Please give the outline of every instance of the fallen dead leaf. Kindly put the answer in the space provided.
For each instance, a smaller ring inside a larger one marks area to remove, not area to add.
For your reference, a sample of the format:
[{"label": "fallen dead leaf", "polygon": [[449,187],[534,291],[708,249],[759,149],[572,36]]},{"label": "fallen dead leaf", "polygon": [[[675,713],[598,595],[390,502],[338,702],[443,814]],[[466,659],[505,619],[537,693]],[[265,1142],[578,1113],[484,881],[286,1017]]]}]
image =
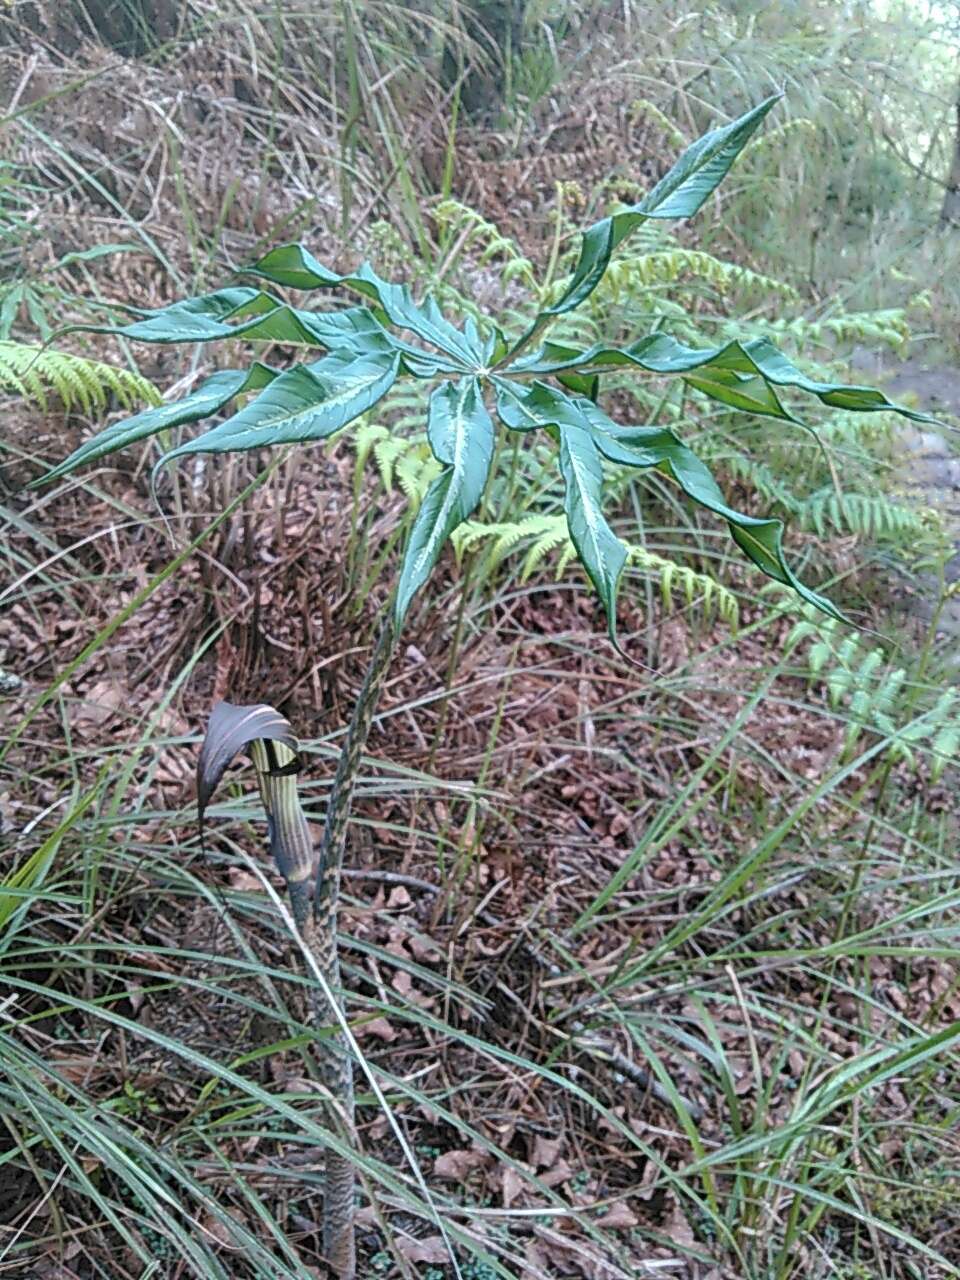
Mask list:
[{"label": "fallen dead leaf", "polygon": [[398,1252],[409,1261],[416,1263],[441,1264],[448,1261],[449,1255],[445,1242],[441,1236],[437,1235],[419,1239],[403,1236],[397,1237],[395,1241]]},{"label": "fallen dead leaf", "polygon": [[405,997],[409,997],[412,990],[412,980],[410,974],[404,970],[397,970],[391,980],[391,986],[401,995]]},{"label": "fallen dead leaf", "polygon": [[433,1169],[434,1176],[455,1181],[464,1181],[470,1173],[484,1165],[487,1160],[486,1153],[472,1148],[454,1150],[443,1153],[435,1159]]},{"label": "fallen dead leaf", "polygon": [[518,1171],[511,1166],[505,1166],[502,1171],[501,1184],[501,1190],[503,1206],[507,1209],[511,1207],[523,1190],[524,1182]]},{"label": "fallen dead leaf", "polygon": [[392,1042],[396,1037],[396,1032],[389,1021],[384,1016],[361,1023],[356,1029],[356,1034],[358,1039],[372,1036],[386,1043]]},{"label": "fallen dead leaf", "polygon": [[410,951],[417,960],[421,962],[436,958],[441,954],[439,946],[430,939],[413,934],[408,934],[406,941]]},{"label": "fallen dead leaf", "polygon": [[562,1138],[547,1138],[541,1134],[536,1134],[531,1154],[531,1161],[536,1169],[552,1168],[557,1160],[564,1141]]},{"label": "fallen dead leaf", "polygon": [[608,1211],[596,1221],[596,1226],[611,1229],[630,1229],[638,1226],[639,1220],[628,1207],[624,1201],[618,1201],[610,1207]]},{"label": "fallen dead leaf", "polygon": [[[203,1220],[202,1225],[204,1232],[225,1248],[237,1249],[241,1247],[237,1237],[231,1232],[227,1223],[212,1214],[207,1214]],[[226,1214],[241,1224],[242,1218],[238,1210],[225,1209]]]},{"label": "fallen dead leaf", "polygon": [[574,1176],[574,1169],[565,1159],[561,1159],[551,1168],[538,1173],[538,1180],[544,1187],[552,1188],[568,1181]]},{"label": "fallen dead leaf", "polygon": [[98,681],[89,689],[73,712],[73,720],[77,725],[90,726],[99,726],[106,722],[125,702],[125,696],[118,686],[111,680],[104,679]]},{"label": "fallen dead leaf", "polygon": [[228,873],[231,888],[238,892],[262,892],[263,887],[259,878],[243,868],[237,867],[230,867]]},{"label": "fallen dead leaf", "polygon": [[675,1245],[691,1245],[695,1244],[695,1238],[689,1224],[678,1203],[671,1197],[668,1201],[670,1208],[664,1220],[662,1229],[665,1236]]}]

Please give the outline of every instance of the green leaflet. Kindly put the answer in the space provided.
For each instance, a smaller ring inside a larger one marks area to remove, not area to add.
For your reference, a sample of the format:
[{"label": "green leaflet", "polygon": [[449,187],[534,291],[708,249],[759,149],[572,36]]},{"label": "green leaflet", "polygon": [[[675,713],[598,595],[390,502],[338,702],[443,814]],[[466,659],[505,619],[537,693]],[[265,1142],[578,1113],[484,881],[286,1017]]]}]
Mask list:
[{"label": "green leaflet", "polygon": [[513,348],[518,351],[549,317],[562,314],[578,306],[593,292],[606,270],[612,253],[639,224],[648,218],[669,219],[691,217],[699,210],[724,177],[765,116],[782,95],[775,94],[732,123],[707,133],[686,149],[671,169],[642,201],[600,221],[583,233],[579,260],[566,290],[559,301],[541,312],[528,332]]},{"label": "green leaflet", "polygon": [[487,338],[484,337],[475,318],[472,314],[467,314],[463,326],[463,340],[472,362],[481,367],[486,365],[489,356],[496,347],[497,339],[496,333]]},{"label": "green leaflet", "polygon": [[480,386],[475,378],[464,377],[456,383],[444,382],[431,393],[428,412],[428,438],[434,454],[445,469],[430,486],[417,513],[405,553],[394,605],[394,617],[397,628],[401,626],[414,595],[427,579],[451,533],[470,516],[480,502],[487,480],[494,449],[494,427],[483,401]]},{"label": "green leaflet", "polygon": [[514,381],[494,376],[493,381],[498,391],[497,408],[498,416],[509,429],[519,431],[529,431],[556,424],[560,418],[576,425],[582,419],[573,401],[563,394],[545,383],[537,381],[530,385],[520,384]]},{"label": "green leaflet", "polygon": [[574,371],[557,373],[557,381],[567,390],[579,396],[583,396],[595,402],[599,394],[599,376],[595,374],[585,374]]},{"label": "green leaflet", "polygon": [[[690,498],[727,520],[733,539],[755,565],[769,576],[791,587],[805,600],[832,617],[844,618],[830,601],[804,586],[787,565],[782,548],[783,523],[779,520],[750,517],[727,506],[709,468],[669,430],[655,427],[621,428],[587,398],[573,399],[539,381],[524,393],[500,379],[501,390],[497,411],[508,427],[525,431],[537,426],[556,425],[562,434],[578,425],[588,431],[595,448],[610,461],[635,468],[657,468],[669,474]],[[609,590],[606,578],[602,590],[586,560],[585,565],[603,598],[603,590]],[[571,525],[571,535],[581,557],[582,551]]]},{"label": "green leaflet", "polygon": [[312,312],[283,305],[258,317],[236,325],[228,336],[243,336],[247,339],[325,347],[335,349],[348,346],[359,354],[361,350],[373,352],[393,349],[390,337],[367,307],[359,307],[333,312]]},{"label": "green leaflet", "polygon": [[387,354],[354,358],[347,352],[332,354],[312,364],[296,366],[278,375],[260,396],[231,417],[200,436],[169,452],[157,465],[188,454],[208,452],[224,452],[327,438],[374,405],[391,387],[397,376],[400,356]]},{"label": "green leaflet", "polygon": [[127,308],[142,318],[124,325],[108,326],[81,326],[84,330],[111,334],[136,340],[159,343],[204,342],[243,336],[247,339],[332,348],[348,345],[360,352],[392,349],[392,340],[368,307],[361,306],[333,312],[314,312],[290,307],[258,289],[235,287],[184,300],[154,311]]},{"label": "green leaflet", "polygon": [[639,204],[615,216],[615,248],[635,226],[638,215],[663,219],[689,218],[699,210],[729,171],[738,156],[782,94],[776,92],[741,117],[702,136],[684,151],[671,169]]},{"label": "green leaflet", "polygon": [[251,340],[333,349],[348,348],[355,356],[402,352],[404,371],[422,379],[461,369],[463,365],[424,351],[389,334],[368,306],[359,306],[336,311],[312,311],[290,307],[256,288],[236,287],[181,301],[155,311],[126,308],[144,318],[125,325],[107,326],[76,326],[84,331],[101,332],[136,340],[160,343],[203,342],[242,337]]},{"label": "green leaflet", "polygon": [[565,485],[564,507],[571,540],[605,608],[611,642],[620,650],[616,635],[616,604],[620,579],[628,557],[627,549],[608,524],[602,510],[603,464],[594,437],[593,425],[580,406],[593,403],[587,399],[574,401],[563,393],[542,382],[536,382],[527,390],[499,378],[498,414],[508,427],[515,430],[529,430],[543,426],[554,427],[559,434],[561,471]]},{"label": "green leaflet", "polygon": [[234,334],[235,327],[224,321],[256,306],[258,314],[279,304],[261,291],[248,287],[233,287],[180,301],[162,309],[148,310],[132,307],[124,308],[140,318],[125,325],[78,326],[86,331],[112,334],[149,342],[166,343],[185,341],[208,341]]},{"label": "green leaflet", "polygon": [[619,583],[628,557],[627,548],[611,529],[602,511],[603,470],[600,455],[586,421],[579,424],[562,421],[557,423],[560,435],[560,466],[565,485],[564,508],[571,539],[606,611],[610,641],[619,649],[616,632]]},{"label": "green leaflet", "polygon": [[237,327],[247,339],[261,339],[286,343],[301,341],[295,334],[303,333],[312,344],[324,346],[331,351],[349,352],[353,356],[402,353],[402,368],[415,377],[429,378],[453,368],[450,362],[402,341],[386,330],[369,308],[361,306],[330,312],[317,312],[283,306],[266,315],[261,320]]},{"label": "green leaflet", "polygon": [[146,410],[112,425],[85,442],[66,459],[34,482],[32,487],[47,483],[71,472],[78,467],[164,430],[194,422],[215,413],[241,392],[260,390],[277,377],[278,371],[256,361],[249,370],[225,370],[214,374],[203,382],[195,391],[181,400]]},{"label": "green leaflet", "polygon": [[700,374],[685,377],[684,381],[691,387],[702,392],[706,396],[733,409],[793,422],[798,422],[782,405],[775,391],[762,377],[740,374],[734,371],[707,365]]},{"label": "green leaflet", "polygon": [[506,356],[508,349],[507,341],[501,329],[495,323],[491,328],[483,345],[482,352],[482,363],[485,368],[492,369]]},{"label": "green leaflet", "polygon": [[255,263],[245,269],[248,274],[260,276],[282,286],[303,290],[337,286],[344,282],[344,278],[324,267],[305,246],[295,243],[290,243],[271,250]]},{"label": "green leaflet", "polygon": [[[741,349],[747,363],[751,363],[768,381],[776,385],[791,386],[814,395],[830,407],[855,411],[892,411],[911,420],[927,422],[936,421],[931,416],[893,403],[877,388],[854,385],[824,383],[808,378],[766,337],[743,343]],[[730,359],[737,359],[738,352],[732,350]],[[731,349],[740,344],[730,344]]]},{"label": "green leaflet", "polygon": [[408,284],[389,284],[381,280],[368,264],[363,263],[352,280],[372,283],[379,302],[391,323],[399,328],[409,330],[468,369],[476,369],[482,362],[482,352],[472,348],[464,335],[445,319],[434,299],[428,295],[419,306],[413,301]]},{"label": "green leaflet", "polygon": [[583,399],[576,402],[576,407],[590,424],[597,447],[610,460],[633,468],[657,468],[672,476],[683,491],[696,502],[727,520],[733,539],[754,564],[770,577],[790,587],[802,598],[828,615],[843,620],[843,616],[829,600],[806,587],[796,576],[786,562],[782,546],[783,522],[774,518],[763,519],[747,516],[729,507],[708,467],[669,430],[652,427],[623,428],[616,425],[593,402]]},{"label": "green leaflet", "polygon": [[790,387],[812,394],[829,407],[862,412],[891,411],[915,421],[932,421],[930,416],[893,403],[879,389],[862,386],[819,382],[806,376],[767,338],[752,339],[745,342],[736,340],[715,348],[691,348],[666,334],[657,333],[646,336],[624,349],[598,344],[586,350],[550,342],[544,343],[538,351],[517,362],[515,371],[541,374],[586,368],[597,370],[633,365],[652,373],[684,375],[699,371],[696,376],[708,375],[715,380],[719,373],[735,373],[761,377],[775,386]]},{"label": "green leaflet", "polygon": [[412,332],[453,359],[459,368],[474,369],[483,366],[484,349],[475,327],[467,334],[462,333],[446,320],[434,300],[428,296],[419,307],[413,300],[408,286],[385,282],[366,261],[355,272],[341,276],[327,269],[301,244],[290,244],[273,249],[246,271],[281,285],[305,290],[341,286],[351,287],[376,302],[393,325]]}]

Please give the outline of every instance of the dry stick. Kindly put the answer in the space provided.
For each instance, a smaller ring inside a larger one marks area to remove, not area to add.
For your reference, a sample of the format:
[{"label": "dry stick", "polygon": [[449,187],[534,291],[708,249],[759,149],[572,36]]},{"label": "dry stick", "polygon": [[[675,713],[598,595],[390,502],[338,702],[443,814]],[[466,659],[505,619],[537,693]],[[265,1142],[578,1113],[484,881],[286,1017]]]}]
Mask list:
[{"label": "dry stick", "polygon": [[[341,981],[336,935],[341,872],[356,777],[384,681],[395,648],[396,628],[391,615],[387,612],[353,712],[328,803],[320,853],[312,914],[305,899],[291,897],[295,918],[326,982],[313,990],[314,1013],[318,1024],[338,1028],[340,1020],[332,1001],[340,997]],[[356,1272],[354,1232],[354,1169],[351,1160],[328,1150],[325,1168],[323,1250],[325,1259],[339,1280],[354,1280]],[[330,1093],[346,1138],[354,1138],[354,1098],[352,1057],[346,1037],[341,1030],[323,1044],[318,1063],[321,1080]]]}]

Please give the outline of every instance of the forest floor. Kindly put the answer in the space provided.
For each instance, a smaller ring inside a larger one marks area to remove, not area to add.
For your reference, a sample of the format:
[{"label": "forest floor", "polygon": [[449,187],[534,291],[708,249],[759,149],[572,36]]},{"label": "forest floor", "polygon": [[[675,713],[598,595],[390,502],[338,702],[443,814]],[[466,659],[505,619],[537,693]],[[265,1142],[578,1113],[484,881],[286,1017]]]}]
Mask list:
[{"label": "forest floor", "polygon": [[[392,669],[360,788],[341,925],[351,1025],[450,1228],[523,1280],[942,1280],[960,1275],[959,1063],[930,1052],[911,1076],[877,1059],[908,1036],[945,1034],[960,1016],[948,911],[923,895],[953,892],[958,829],[953,785],[901,763],[884,772],[785,648],[791,621],[755,592],[756,577],[732,571],[743,609],[739,634],[697,608],[663,605],[656,585],[625,593],[623,625],[651,670],[628,668],[606,643],[600,610],[577,571],[491,580],[489,595],[465,591],[463,569],[447,556]],[[5,401],[0,664],[17,678],[1,705],[13,738],[0,775],[0,866],[20,868],[44,836],[57,861],[29,913],[1,898],[2,949],[6,1134],[0,1142],[0,1272],[46,1280],[322,1277],[317,1139],[328,1118],[314,1075],[298,970],[263,847],[262,817],[245,773],[212,812],[204,848],[195,832],[193,776],[198,741],[214,700],[275,702],[305,742],[304,800],[318,832],[335,761],[397,560],[388,549],[405,505],[368,474],[354,524],[354,459],[343,444],[306,451],[168,577],[175,548],[156,510],[147,457],[132,449],[46,490],[25,486],[91,432],[87,418]],[[102,158],[116,135],[135,145],[141,84],[169,105],[184,86],[131,64],[95,81],[72,143],[113,178],[107,195],[59,189],[43,211],[41,257],[150,232],[182,278],[196,265],[196,245],[165,160],[127,172]],[[374,1183],[377,1159],[404,1176],[363,1199],[361,1277],[453,1278],[444,1242],[418,1200],[397,1132],[370,1091],[360,1093],[359,1144]],[[550,251],[544,193],[578,166],[577,138],[554,166],[520,165],[465,160],[465,181],[490,216],[537,224],[531,255]],[[214,210],[245,157],[242,130],[217,132],[242,100],[225,94],[178,162]],[[82,292],[160,306],[180,288],[156,258],[130,256],[119,275],[94,260],[83,268]],[[240,488],[247,471],[232,467],[159,493],[187,530],[199,530]],[[288,216],[296,200],[284,189],[261,229],[259,195],[209,224],[227,245],[214,277]],[[164,388],[193,371],[153,348],[141,367]],[[922,649],[923,629],[908,619],[899,635],[907,649]],[[845,539],[835,563],[854,574],[859,546]],[[883,590],[863,622],[891,625]],[[464,1280],[493,1280],[494,1265],[469,1261]],[[181,1236],[203,1248],[202,1265],[176,1252]]]},{"label": "forest floor", "polygon": [[[657,1172],[691,1160],[690,1137],[677,1117],[695,1117],[696,1151],[728,1142],[729,1099],[713,1074],[721,1062],[744,1123],[788,1124],[809,1051],[790,1042],[815,1025],[832,1056],[855,1058],[862,1036],[846,980],[826,1000],[814,952],[830,955],[831,927],[814,904],[837,886],[834,869],[805,849],[820,824],[839,850],[855,839],[857,774],[800,840],[772,849],[761,895],[701,922],[690,942],[672,943],[763,830],[787,793],[802,808],[807,786],[828,776],[844,735],[803,681],[785,670],[750,712],[746,710],[786,629],[745,608],[742,637],[678,617],[626,623],[655,642],[656,676],[640,679],[606,651],[595,602],[573,582],[542,579],[467,614],[456,669],[448,667],[457,627],[454,567],[446,566],[435,603],[415,616],[391,676],[360,793],[341,926],[358,1043],[385,1087],[412,1083],[392,1101],[434,1189],[494,1216],[466,1220],[476,1238],[522,1275],[593,1280],[666,1274],[692,1280],[741,1280],[742,1273]],[[188,563],[79,666],[32,723],[4,809],[18,832],[77,781],[84,788],[132,769],[98,840],[106,878],[92,926],[78,901],[39,925],[38,936],[64,948],[63,974],[33,961],[32,981],[82,994],[84,936],[121,983],[109,1008],[126,1021],[111,1026],[91,1006],[35,1018],[27,1038],[57,1072],[103,1106],[124,1098],[131,1126],[160,1149],[173,1149],[235,1218],[243,1203],[197,1148],[198,1133],[241,1093],[206,1088],[221,1067],[266,1055],[255,1080],[304,1104],[302,1050],[279,1045],[298,1028],[282,978],[282,924],[266,915],[260,835],[257,808],[236,798],[215,807],[203,853],[189,812],[195,743],[215,698],[280,704],[307,744],[304,799],[318,835],[336,744],[361,678],[382,593],[350,606],[341,521],[350,468],[334,459],[303,459],[284,500],[282,537],[272,490],[208,552],[225,579],[205,590],[201,562]],[[4,708],[14,725],[171,556],[157,523],[117,522],[118,508],[151,509],[137,461],[120,459],[54,494],[16,503],[22,526],[6,530],[10,547],[41,564],[43,544],[62,548],[45,588],[0,617],[4,663],[25,680]],[[294,1241],[307,1275],[317,1266],[317,1188],[299,1186],[298,1145],[269,1136],[259,1119],[220,1143]],[[892,1020],[960,1017],[949,964],[919,956],[909,963],[872,960],[872,1036]],[[107,1241],[83,1235],[84,1207],[66,1194],[60,1206],[79,1246],[64,1266],[44,1214],[24,1272],[43,1280],[93,1277]],[[389,1202],[385,1207],[408,1262],[441,1265],[443,1242]],[[871,1103],[871,1123],[889,1131],[882,1158],[895,1163],[906,1155],[897,1127],[906,1099],[894,1080]],[[403,1166],[382,1111],[369,1098],[360,1109],[361,1146]],[[8,1182],[7,1219],[13,1225],[37,1200],[28,1168]],[[381,1231],[365,1209],[360,1243],[371,1274],[387,1274]],[[33,451],[69,443],[59,423],[41,446],[42,419],[29,415],[14,436]],[[548,1207],[558,1191],[573,1208],[564,1225],[496,1218]],[[64,842],[63,884],[79,889],[89,836]],[[715,1062],[681,1047],[697,1025],[716,1029]],[[960,1219],[945,1200],[940,1250],[960,1244]],[[895,1219],[924,1238],[917,1207],[903,1201]],[[859,921],[868,932],[897,907],[877,902]],[[600,918],[581,935],[577,921],[596,899],[607,900]],[[926,799],[949,825],[952,805],[942,786]],[[934,1105],[948,1107],[948,1076],[931,1076]],[[208,1211],[205,1221],[232,1257],[229,1231]],[[641,974],[604,992],[607,982],[638,960]],[[749,999],[749,1019],[727,1015],[729,1000]],[[725,729],[741,715],[743,731],[725,748]],[[783,1039],[784,991],[796,1030]],[[915,793],[915,781],[898,770],[898,790]],[[43,1010],[24,992],[22,1009]]]}]

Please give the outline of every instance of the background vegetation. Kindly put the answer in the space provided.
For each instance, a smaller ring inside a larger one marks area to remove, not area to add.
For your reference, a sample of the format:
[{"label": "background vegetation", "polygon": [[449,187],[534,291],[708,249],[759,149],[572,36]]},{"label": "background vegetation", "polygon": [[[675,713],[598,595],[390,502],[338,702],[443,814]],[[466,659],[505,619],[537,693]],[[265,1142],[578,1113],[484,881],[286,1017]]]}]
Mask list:
[{"label": "background vegetation", "polygon": [[[37,1278],[321,1276],[318,1145],[332,1130],[311,1057],[306,1005],[248,779],[215,808],[204,849],[192,824],[195,745],[213,700],[272,702],[292,721],[313,763],[300,791],[319,832],[339,744],[411,519],[432,474],[421,421],[397,388],[350,439],[281,456],[191,462],[149,488],[152,462],[180,437],[132,448],[40,491],[25,487],[114,415],[184,393],[232,357],[217,343],[184,352],[70,332],[36,353],[64,325],[119,322],[118,303],[150,309],[223,284],[273,244],[300,238],[340,271],[366,256],[462,321],[480,305],[523,312],[529,290],[548,296],[571,267],[578,227],[645,192],[686,142],[782,87],[786,98],[694,227],[638,233],[564,338],[663,331],[702,346],[745,332],[772,337],[810,372],[889,382],[892,396],[952,422],[958,413],[958,14],[955,4],[562,2],[262,4],[14,0],[0,11],[0,385],[5,402],[0,465],[0,969],[0,1267]],[[647,671],[629,667],[605,643],[603,618],[569,552],[554,461],[536,444],[497,456],[483,517],[465,527],[410,621],[365,765],[341,926],[351,1024],[360,1045],[361,1274],[430,1277],[908,1278],[960,1275],[958,1104],[956,565],[958,467],[948,428],[905,427],[888,414],[807,416],[818,435],[672,392],[655,379],[624,378],[612,393],[621,420],[670,424],[709,461],[739,509],[786,518],[792,559],[860,628],[811,615],[743,563],[718,525],[653,476],[609,475],[617,529],[632,546],[620,631]],[[287,359],[262,341],[250,355]]]}]

